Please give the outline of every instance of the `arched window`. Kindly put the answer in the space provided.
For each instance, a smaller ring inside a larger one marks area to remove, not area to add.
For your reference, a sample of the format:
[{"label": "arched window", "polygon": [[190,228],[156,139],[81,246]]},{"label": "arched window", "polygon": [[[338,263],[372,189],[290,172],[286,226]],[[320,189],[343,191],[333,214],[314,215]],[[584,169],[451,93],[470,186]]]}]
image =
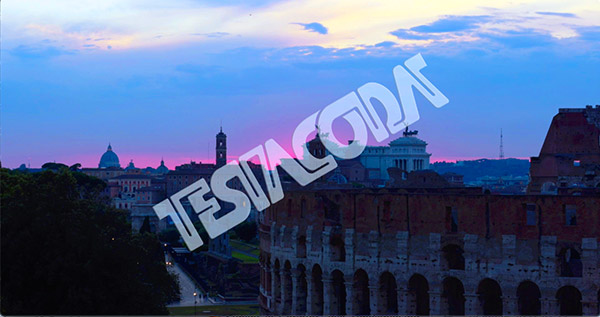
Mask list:
[{"label": "arched window", "polygon": [[458,245],[450,244],[445,246],[442,250],[443,254],[442,269],[459,270],[465,270],[465,260],[463,255],[464,251]]},{"label": "arched window", "polygon": [[574,248],[563,248],[559,254],[560,266],[560,277],[582,277],[582,264],[581,260],[580,255]]}]

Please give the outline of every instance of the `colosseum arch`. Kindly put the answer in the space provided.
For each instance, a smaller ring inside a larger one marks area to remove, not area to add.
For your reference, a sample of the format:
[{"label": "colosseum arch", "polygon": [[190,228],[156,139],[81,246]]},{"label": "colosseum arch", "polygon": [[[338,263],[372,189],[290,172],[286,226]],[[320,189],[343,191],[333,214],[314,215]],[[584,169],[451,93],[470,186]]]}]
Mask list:
[{"label": "colosseum arch", "polygon": [[408,308],[407,315],[429,315],[429,285],[427,279],[423,276],[419,274],[413,274],[409,280],[408,285]]},{"label": "colosseum arch", "polygon": [[311,294],[309,295],[311,299],[311,305],[312,315],[323,315],[323,287],[322,272],[321,268],[317,263],[313,267],[311,274]]},{"label": "colosseum arch", "polygon": [[345,261],[345,244],[343,239],[342,238],[341,234],[336,234],[331,237],[330,241],[330,245],[331,261],[341,261],[341,262]]},{"label": "colosseum arch", "polygon": [[307,249],[306,248],[306,236],[302,235],[297,239],[296,257],[301,258],[306,258]]},{"label": "colosseum arch", "polygon": [[442,258],[441,268],[445,270],[465,270],[465,260],[463,255],[464,251],[461,247],[455,244],[448,244],[442,248],[443,257]]},{"label": "colosseum arch", "polygon": [[558,300],[558,304],[560,308],[560,315],[582,315],[582,304],[581,302],[582,298],[582,294],[576,287],[568,285],[570,286],[564,286],[559,289],[556,294],[556,299]]},{"label": "colosseum arch", "polygon": [[353,308],[354,312],[351,313],[354,315],[370,315],[370,305],[369,282],[369,278],[367,273],[362,269],[358,269],[355,273],[353,277]]},{"label": "colosseum arch", "polygon": [[301,315],[306,314],[307,310],[307,288],[306,269],[303,264],[299,264],[297,268],[297,274],[296,297],[296,302],[295,313]]},{"label": "colosseum arch", "polygon": [[345,310],[346,303],[346,294],[344,277],[343,273],[339,270],[334,270],[331,274],[331,290],[332,292],[330,296],[330,315],[346,315],[346,308]]},{"label": "colosseum arch", "polygon": [[442,306],[441,309],[442,314],[447,315],[464,315],[465,311],[465,306],[464,287],[461,281],[454,277],[448,277],[443,280]]},{"label": "colosseum arch", "polygon": [[292,304],[292,296],[293,292],[292,288],[291,271],[291,266],[290,261],[286,261],[284,265],[283,274],[281,278],[282,288],[282,294],[281,296],[283,308],[282,310],[283,314],[291,314]]},{"label": "colosseum arch", "polygon": [[559,255],[559,259],[560,267],[559,265],[560,273],[560,277],[582,277],[582,263],[580,254],[575,248],[569,247],[565,247],[560,250]]},{"label": "colosseum arch", "polygon": [[273,267],[273,295],[275,307],[278,307],[279,303],[281,303],[281,281],[280,268],[280,264],[279,259],[275,259],[275,261]]},{"label": "colosseum arch", "polygon": [[495,280],[488,278],[482,280],[479,284],[477,291],[479,301],[481,310],[480,310],[483,315],[502,315],[503,313],[502,293],[500,285]]},{"label": "colosseum arch", "polygon": [[397,314],[398,312],[398,295],[397,297],[398,292],[396,280],[393,274],[387,271],[381,274],[379,278],[379,288],[378,300],[379,308],[378,306],[379,313],[386,314],[384,315]]},{"label": "colosseum arch", "polygon": [[518,311],[520,315],[541,315],[541,293],[539,287],[534,282],[530,281],[524,281],[519,284],[517,289],[518,307]]}]

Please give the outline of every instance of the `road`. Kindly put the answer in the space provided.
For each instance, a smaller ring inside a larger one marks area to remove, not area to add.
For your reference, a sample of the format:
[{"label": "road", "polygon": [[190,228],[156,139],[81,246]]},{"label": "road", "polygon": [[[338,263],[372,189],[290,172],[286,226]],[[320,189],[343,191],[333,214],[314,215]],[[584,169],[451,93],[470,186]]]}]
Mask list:
[{"label": "road", "polygon": [[[173,273],[178,277],[180,285],[181,297],[180,301],[169,304],[168,307],[189,306],[194,306],[196,300],[196,305],[199,306],[223,304],[213,298],[209,298],[201,291],[196,287],[194,282],[181,268],[176,262],[174,262],[170,255],[167,254],[165,257],[165,261],[173,264],[167,266],[169,272]],[[194,292],[198,293],[195,300],[194,296]]]}]

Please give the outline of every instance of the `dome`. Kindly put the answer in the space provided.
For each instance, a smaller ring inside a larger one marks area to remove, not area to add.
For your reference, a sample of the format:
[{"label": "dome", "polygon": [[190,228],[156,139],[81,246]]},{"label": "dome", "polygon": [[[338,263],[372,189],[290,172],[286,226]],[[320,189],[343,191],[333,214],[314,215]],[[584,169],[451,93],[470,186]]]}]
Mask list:
[{"label": "dome", "polygon": [[404,136],[390,142],[389,145],[392,146],[413,145],[426,145],[428,144],[424,141],[415,137],[411,136]]},{"label": "dome", "polygon": [[112,150],[112,148],[110,144],[109,145],[107,149],[107,150],[102,156],[100,160],[99,167],[100,168],[116,167],[120,167],[119,159],[117,155]]},{"label": "dome", "polygon": [[165,166],[164,161],[165,160],[161,160],[161,163],[159,167],[157,167],[156,172],[159,174],[165,174],[169,172],[169,169]]}]

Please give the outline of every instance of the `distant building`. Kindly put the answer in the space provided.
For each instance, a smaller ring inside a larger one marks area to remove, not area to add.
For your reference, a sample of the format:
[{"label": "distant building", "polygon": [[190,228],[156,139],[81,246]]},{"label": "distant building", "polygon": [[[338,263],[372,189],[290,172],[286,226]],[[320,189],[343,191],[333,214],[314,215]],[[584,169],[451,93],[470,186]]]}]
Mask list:
[{"label": "distant building", "polygon": [[398,168],[407,173],[417,170],[429,169],[430,154],[426,152],[427,143],[416,137],[418,131],[408,131],[408,129],[404,132],[404,136],[389,143],[389,146],[367,146],[360,156],[360,161],[367,170],[367,177],[372,180],[377,179],[384,180],[389,180],[390,177],[387,171],[390,167]]},{"label": "distant building", "polygon": [[119,158],[115,152],[114,153],[111,146],[109,143],[107,150],[102,156],[99,163],[99,168],[104,168],[115,167],[120,168]]},{"label": "distant building", "polygon": [[529,193],[556,194],[562,192],[580,193],[584,191],[600,190],[600,105],[595,107],[589,106],[585,108],[567,109],[559,109],[559,113],[554,117],[539,155],[531,158]]},{"label": "distant building", "polygon": [[227,150],[226,141],[227,137],[225,133],[223,133],[222,128],[221,128],[219,133],[216,136],[216,166],[217,168],[223,166],[227,164]]}]

